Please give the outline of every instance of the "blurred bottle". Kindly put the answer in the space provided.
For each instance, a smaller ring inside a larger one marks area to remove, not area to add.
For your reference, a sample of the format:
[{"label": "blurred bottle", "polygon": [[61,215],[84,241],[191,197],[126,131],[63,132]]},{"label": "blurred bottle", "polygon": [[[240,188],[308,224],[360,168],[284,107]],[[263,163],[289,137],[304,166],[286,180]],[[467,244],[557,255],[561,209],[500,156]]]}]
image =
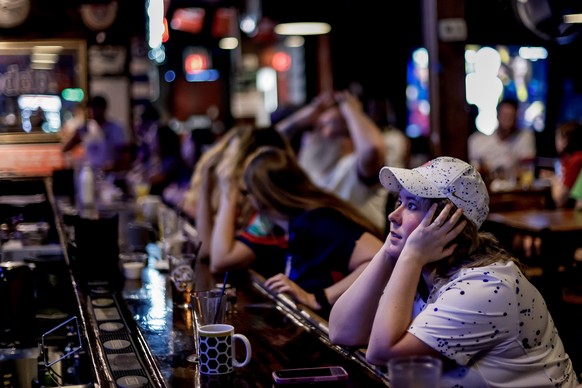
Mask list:
[{"label": "blurred bottle", "polygon": [[95,178],[92,167],[86,162],[82,167],[79,175],[78,182],[79,204],[81,208],[91,208],[95,206]]},{"label": "blurred bottle", "polygon": [[31,387],[34,388],[57,387],[58,385],[57,383],[51,375],[51,373],[45,365],[44,360],[42,356],[38,358],[37,365],[37,377],[32,379],[31,383]]},{"label": "blurred bottle", "polygon": [[534,158],[528,158],[520,160],[520,161],[517,167],[517,182],[518,188],[523,190],[527,190],[531,188],[534,184],[535,180],[535,174],[536,162]]}]

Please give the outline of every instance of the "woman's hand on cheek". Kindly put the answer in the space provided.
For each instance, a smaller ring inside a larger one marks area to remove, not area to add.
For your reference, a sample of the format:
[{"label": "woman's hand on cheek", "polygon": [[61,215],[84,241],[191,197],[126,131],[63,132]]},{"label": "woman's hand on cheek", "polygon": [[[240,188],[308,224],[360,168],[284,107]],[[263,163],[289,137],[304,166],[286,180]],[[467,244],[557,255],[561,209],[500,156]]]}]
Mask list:
[{"label": "woman's hand on cheek", "polygon": [[462,209],[457,209],[448,220],[447,217],[452,209],[451,205],[447,204],[439,215],[432,222],[437,205],[433,204],[417,228],[410,234],[401,255],[405,254],[413,254],[417,259],[422,261],[422,265],[439,260],[443,258],[451,255],[456,247],[456,244],[449,244],[453,239],[459,235],[466,225],[466,221],[458,222],[462,215]]}]

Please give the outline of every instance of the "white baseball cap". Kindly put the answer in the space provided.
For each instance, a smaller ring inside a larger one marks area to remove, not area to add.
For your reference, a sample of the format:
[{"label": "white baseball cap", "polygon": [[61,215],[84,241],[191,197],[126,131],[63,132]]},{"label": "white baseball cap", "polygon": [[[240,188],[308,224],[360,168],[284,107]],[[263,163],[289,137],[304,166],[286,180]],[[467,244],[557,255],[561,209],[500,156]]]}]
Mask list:
[{"label": "white baseball cap", "polygon": [[414,195],[424,198],[447,198],[459,208],[463,208],[463,214],[479,228],[485,220],[489,212],[489,197],[487,188],[480,174],[469,163],[453,157],[439,157],[413,169],[407,169],[392,167],[384,167],[380,170],[379,177],[381,183],[389,192],[398,192],[403,188]]}]

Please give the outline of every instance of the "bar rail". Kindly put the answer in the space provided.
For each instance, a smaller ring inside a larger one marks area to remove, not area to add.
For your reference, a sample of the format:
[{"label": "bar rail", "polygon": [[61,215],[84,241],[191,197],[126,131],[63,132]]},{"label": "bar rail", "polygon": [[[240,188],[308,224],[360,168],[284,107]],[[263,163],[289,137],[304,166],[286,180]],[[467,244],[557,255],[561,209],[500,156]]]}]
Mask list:
[{"label": "bar rail", "polygon": [[93,385],[96,387],[108,387],[114,384],[112,377],[105,368],[100,367],[104,364],[104,354],[95,332],[94,327],[90,322],[90,315],[85,302],[85,298],[77,281],[71,270],[71,263],[67,248],[69,242],[66,233],[61,210],[57,204],[52,187],[52,178],[46,177],[44,181],[46,191],[55,216],[55,223],[66,264],[69,270],[70,280],[75,291],[75,296],[79,310],[79,324],[82,334],[82,338],[87,341],[84,348],[89,357],[91,364],[91,369],[94,379]]},{"label": "bar rail", "polygon": [[316,334],[318,339],[327,346],[342,356],[346,358],[354,361],[367,370],[372,373],[388,385],[389,381],[386,369],[370,364],[366,359],[365,348],[354,349],[334,344],[329,340],[329,333],[328,322],[306,306],[301,306],[292,301],[289,297],[284,294],[275,294],[263,285],[265,280],[261,275],[250,269],[253,286],[263,294],[275,302],[277,306],[283,313],[292,318],[295,323],[310,330]]},{"label": "bar rail", "polygon": [[[196,365],[188,362],[187,357],[193,350],[192,312],[172,306],[171,288],[168,273],[155,267],[156,257],[150,256],[149,264],[139,281],[125,280],[122,289],[115,289],[106,284],[92,284],[89,288],[77,278],[74,270],[69,270],[79,309],[79,319],[83,337],[86,341],[84,348],[89,357],[94,378],[93,387],[110,387],[119,386],[120,373],[114,365],[114,353],[105,345],[109,338],[130,342],[129,351],[138,358],[136,362],[148,378],[143,387],[239,386],[240,381],[249,386],[263,387],[275,387],[271,374],[276,369],[322,365],[343,365],[350,374],[349,386],[383,387],[389,385],[385,368],[374,366],[365,361],[365,349],[352,349],[332,344],[329,339],[327,321],[306,307],[298,305],[285,295],[272,293],[263,286],[264,278],[252,270],[243,270],[232,279],[240,306],[234,305],[233,312],[228,318],[238,332],[247,335],[251,341],[254,355],[249,366],[238,369],[230,376],[205,376],[200,374]],[[61,244],[64,248],[72,244],[64,219],[60,200],[52,195],[50,178],[47,178],[47,188],[54,211]],[[223,277],[210,273],[207,263],[198,261],[196,289],[212,289]],[[104,322],[126,326],[112,337],[102,329]],[[181,218],[181,224],[187,234],[196,230],[188,219]],[[71,258],[67,249],[63,249],[67,263],[71,268]]]}]

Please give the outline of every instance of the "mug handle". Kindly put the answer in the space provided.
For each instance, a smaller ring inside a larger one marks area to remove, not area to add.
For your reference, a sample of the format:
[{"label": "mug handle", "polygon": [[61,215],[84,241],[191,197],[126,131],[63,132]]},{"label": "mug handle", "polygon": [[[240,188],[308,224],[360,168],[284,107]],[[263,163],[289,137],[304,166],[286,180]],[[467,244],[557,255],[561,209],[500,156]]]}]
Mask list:
[{"label": "mug handle", "polygon": [[241,334],[237,333],[233,335],[233,340],[235,341],[238,339],[245,345],[246,353],[245,359],[241,362],[239,362],[233,355],[233,366],[237,368],[240,367],[246,366],[250,361],[252,355],[252,351],[250,343],[247,337]]}]

